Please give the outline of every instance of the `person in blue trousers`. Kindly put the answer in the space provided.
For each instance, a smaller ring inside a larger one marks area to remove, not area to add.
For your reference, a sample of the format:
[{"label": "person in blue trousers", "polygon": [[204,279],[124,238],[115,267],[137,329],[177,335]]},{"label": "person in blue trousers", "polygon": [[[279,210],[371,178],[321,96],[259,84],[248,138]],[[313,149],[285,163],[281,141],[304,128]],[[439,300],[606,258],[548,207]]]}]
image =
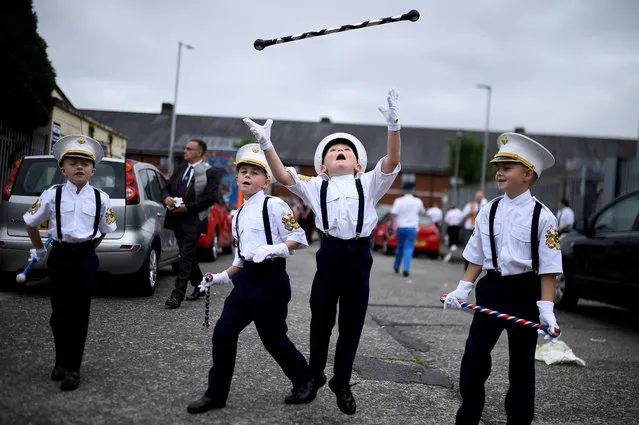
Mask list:
[{"label": "person in blue trousers", "polygon": [[410,265],[413,255],[418,226],[419,226],[419,215],[427,213],[422,200],[413,195],[412,190],[408,190],[406,194],[396,199],[392,205],[391,214],[396,215],[396,219],[397,233],[396,231],[397,242],[396,255],[394,263],[394,269],[395,273],[399,273],[399,268],[403,259],[403,275],[407,277],[410,272]]}]

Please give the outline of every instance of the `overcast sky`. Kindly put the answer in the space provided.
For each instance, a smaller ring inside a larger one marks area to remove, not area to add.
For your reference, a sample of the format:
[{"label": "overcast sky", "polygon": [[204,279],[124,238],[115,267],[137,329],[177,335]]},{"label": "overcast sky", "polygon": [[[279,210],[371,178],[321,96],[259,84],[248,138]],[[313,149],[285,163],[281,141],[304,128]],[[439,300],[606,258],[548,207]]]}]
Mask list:
[{"label": "overcast sky", "polygon": [[[395,87],[400,94],[400,121],[407,126],[482,129],[485,123],[487,90],[476,89],[477,82],[492,85],[491,130],[496,131],[523,125],[529,133],[574,134],[637,138],[639,122],[639,0],[556,0],[534,1],[490,0],[332,0],[316,1],[284,0],[255,1],[243,0],[34,0],[41,36],[47,41],[49,57],[56,70],[58,83],[77,108],[150,112],[159,112],[162,102],[173,102],[179,40],[194,46],[194,50],[183,49],[177,109],[180,114],[265,118],[315,121],[325,116],[336,122],[385,124],[376,106],[384,104],[389,87]],[[272,46],[259,52],[252,47],[255,38],[272,38],[405,13],[414,8],[422,14],[416,23],[406,21]]]}]

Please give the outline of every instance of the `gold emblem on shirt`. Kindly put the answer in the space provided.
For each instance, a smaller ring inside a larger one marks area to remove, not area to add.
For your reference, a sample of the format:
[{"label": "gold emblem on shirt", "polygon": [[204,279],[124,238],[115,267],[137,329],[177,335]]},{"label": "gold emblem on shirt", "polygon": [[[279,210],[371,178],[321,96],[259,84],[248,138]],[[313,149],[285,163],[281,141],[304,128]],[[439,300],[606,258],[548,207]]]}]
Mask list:
[{"label": "gold emblem on shirt", "polygon": [[312,180],[312,178],[308,176],[299,174],[298,176],[300,180],[304,181],[308,181]]},{"label": "gold emblem on shirt", "polygon": [[282,221],[287,231],[292,231],[299,228],[301,228],[300,227],[297,221],[293,216],[291,213],[284,213],[282,219]]},{"label": "gold emblem on shirt", "polygon": [[41,205],[41,202],[39,198],[29,209],[28,212],[32,215],[34,215],[39,209]]},{"label": "gold emblem on shirt", "polygon": [[114,212],[112,208],[109,208],[106,213],[106,222],[107,224],[111,224],[115,223],[115,217]]},{"label": "gold emblem on shirt", "polygon": [[546,232],[546,244],[548,248],[553,249],[560,250],[560,242],[558,230],[553,226],[551,225],[547,231]]}]

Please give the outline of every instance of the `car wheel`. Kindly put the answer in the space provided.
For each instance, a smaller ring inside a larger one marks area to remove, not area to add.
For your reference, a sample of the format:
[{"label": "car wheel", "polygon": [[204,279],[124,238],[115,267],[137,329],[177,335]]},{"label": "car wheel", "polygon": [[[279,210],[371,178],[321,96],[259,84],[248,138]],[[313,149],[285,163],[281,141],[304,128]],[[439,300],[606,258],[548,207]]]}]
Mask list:
[{"label": "car wheel", "polygon": [[382,250],[385,255],[392,255],[393,253],[393,251],[391,247],[389,247],[387,238],[385,238],[382,246]]},{"label": "car wheel", "polygon": [[216,229],[211,246],[210,250],[211,252],[211,261],[216,261],[219,255],[219,239],[217,229]]},{"label": "car wheel", "polygon": [[370,249],[373,251],[377,251],[379,247],[375,244],[375,240],[373,235],[371,235],[370,238]]},{"label": "car wheel", "polygon": [[137,288],[139,294],[143,296],[150,296],[154,294],[157,285],[158,273],[158,257],[157,248],[151,247],[144,262],[139,270],[133,275],[133,281]]},{"label": "car wheel", "polygon": [[440,255],[439,251],[429,251],[428,253],[427,251],[427,256],[431,259],[438,259]]},{"label": "car wheel", "polygon": [[579,297],[576,293],[576,290],[570,284],[569,280],[564,273],[562,273],[557,275],[555,290],[555,303],[557,307],[562,309],[567,310],[574,308],[577,304]]}]

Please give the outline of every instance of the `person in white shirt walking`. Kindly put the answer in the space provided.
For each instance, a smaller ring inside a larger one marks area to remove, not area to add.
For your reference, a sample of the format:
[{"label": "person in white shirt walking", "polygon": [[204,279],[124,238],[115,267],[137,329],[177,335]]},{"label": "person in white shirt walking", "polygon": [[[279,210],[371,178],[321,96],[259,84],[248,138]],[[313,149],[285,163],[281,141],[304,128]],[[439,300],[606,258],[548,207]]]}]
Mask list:
[{"label": "person in white shirt walking", "polygon": [[414,196],[410,191],[401,197],[396,198],[390,212],[397,216],[396,224],[397,228],[396,235],[397,239],[396,258],[395,256],[394,267],[395,273],[399,273],[400,264],[403,260],[403,276],[409,276],[410,268],[410,264],[412,259],[419,221],[419,214],[427,214],[422,200]]},{"label": "person in white shirt walking", "polygon": [[452,253],[456,251],[459,244],[460,226],[463,218],[462,211],[453,204],[450,207],[445,216],[444,220],[447,226],[448,243],[448,247],[450,251],[445,255],[443,261],[446,262],[451,261]]},{"label": "person in white shirt walking", "polygon": [[559,203],[559,207],[557,215],[557,223],[559,235],[560,234],[570,231],[574,224],[574,212],[569,206],[568,200],[565,197],[560,199]]},{"label": "person in white shirt walking", "polygon": [[428,216],[432,219],[436,226],[441,230],[441,224],[443,216],[443,212],[441,208],[439,208],[436,204],[432,204],[430,208],[427,209],[426,214]]}]

